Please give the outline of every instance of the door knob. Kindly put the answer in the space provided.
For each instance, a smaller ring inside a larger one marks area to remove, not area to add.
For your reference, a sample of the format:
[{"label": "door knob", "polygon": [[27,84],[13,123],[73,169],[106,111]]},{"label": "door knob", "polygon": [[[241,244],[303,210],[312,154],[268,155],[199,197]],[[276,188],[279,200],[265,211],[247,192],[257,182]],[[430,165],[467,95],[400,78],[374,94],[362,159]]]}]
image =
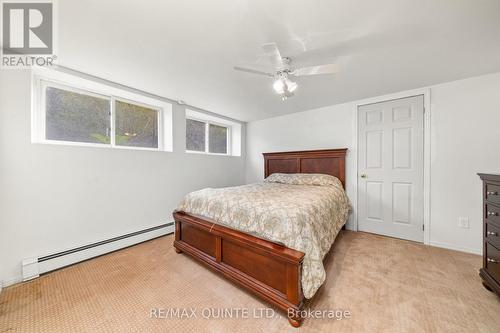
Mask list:
[{"label": "door knob", "polygon": [[367,175],[365,174],[361,174],[361,178],[367,178]]}]

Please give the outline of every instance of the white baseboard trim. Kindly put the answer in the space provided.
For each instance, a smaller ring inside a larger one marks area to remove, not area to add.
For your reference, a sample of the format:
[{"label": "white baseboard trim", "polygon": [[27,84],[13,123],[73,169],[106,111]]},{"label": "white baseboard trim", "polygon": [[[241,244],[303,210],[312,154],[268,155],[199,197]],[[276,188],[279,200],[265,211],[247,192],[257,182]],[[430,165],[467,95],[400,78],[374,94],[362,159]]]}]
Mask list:
[{"label": "white baseboard trim", "polygon": [[348,223],[345,224],[345,229],[351,231],[358,231],[353,227],[355,226],[353,226]]},{"label": "white baseboard trim", "polygon": [[15,284],[23,282],[22,276],[18,276],[20,277],[15,277],[11,278],[1,281],[0,280],[0,284],[2,284],[2,289],[10,286]]},{"label": "white baseboard trim", "polygon": [[28,258],[23,260],[31,266],[25,276],[14,277],[0,282],[0,290],[11,285],[36,278],[41,274],[49,272],[58,269],[83,261],[108,253],[128,247],[149,240],[175,232],[173,223],[168,225],[149,231],[148,230],[117,237],[114,239],[106,240],[85,246],[60,252],[55,254],[36,258]]},{"label": "white baseboard trim", "polygon": [[79,262],[93,258],[98,256],[134,245],[155,238],[174,232],[174,225],[126,238],[80,251],[52,259],[43,261],[38,263],[39,267],[39,273],[42,274],[48,272]]},{"label": "white baseboard trim", "polygon": [[448,249],[463,252],[475,254],[480,255],[482,255],[482,249],[476,249],[465,247],[458,246],[450,244],[439,242],[434,241],[430,241],[429,245],[431,246]]}]

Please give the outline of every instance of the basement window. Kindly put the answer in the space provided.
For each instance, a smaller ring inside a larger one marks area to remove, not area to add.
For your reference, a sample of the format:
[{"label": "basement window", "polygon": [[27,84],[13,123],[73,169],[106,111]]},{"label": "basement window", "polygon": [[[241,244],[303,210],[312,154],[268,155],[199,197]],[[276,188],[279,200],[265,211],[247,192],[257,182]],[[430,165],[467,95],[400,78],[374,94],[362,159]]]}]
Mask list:
[{"label": "basement window", "polygon": [[150,148],[159,148],[159,141],[158,130],[159,126],[160,110],[152,107],[137,104],[132,102],[117,100],[115,102],[115,128],[114,132],[115,144],[118,146],[135,147]]},{"label": "basement window", "polygon": [[200,121],[192,119],[186,119],[186,151],[202,152],[206,152],[207,148],[206,142],[208,142],[206,139],[206,129],[207,123]]},{"label": "basement window", "polygon": [[172,151],[171,118],[171,104],[115,87],[99,83],[64,73],[50,71],[34,74],[33,81],[32,141],[38,143],[59,144],[68,145],[133,149],[143,150]]},{"label": "basement window", "polygon": [[200,153],[220,155],[224,155],[241,156],[241,124],[224,118],[191,110],[186,110],[186,152],[191,153]]},{"label": "basement window", "polygon": [[99,144],[110,142],[110,105],[111,101],[109,97],[76,90],[66,87],[44,84],[45,110],[45,139],[53,141],[62,141]]},{"label": "basement window", "polygon": [[186,150],[189,152],[202,152],[207,153],[228,155],[229,139],[229,127],[222,125],[217,125],[212,123],[186,118]]}]

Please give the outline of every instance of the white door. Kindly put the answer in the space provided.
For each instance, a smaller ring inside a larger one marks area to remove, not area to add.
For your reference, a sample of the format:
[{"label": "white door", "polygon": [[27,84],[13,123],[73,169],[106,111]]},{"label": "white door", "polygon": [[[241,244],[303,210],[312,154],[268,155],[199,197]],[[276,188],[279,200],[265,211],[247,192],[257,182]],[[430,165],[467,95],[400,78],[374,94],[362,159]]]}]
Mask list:
[{"label": "white door", "polygon": [[358,230],[421,242],[423,242],[423,198],[424,114],[423,96],[416,96],[379,103],[359,106],[358,113]]}]

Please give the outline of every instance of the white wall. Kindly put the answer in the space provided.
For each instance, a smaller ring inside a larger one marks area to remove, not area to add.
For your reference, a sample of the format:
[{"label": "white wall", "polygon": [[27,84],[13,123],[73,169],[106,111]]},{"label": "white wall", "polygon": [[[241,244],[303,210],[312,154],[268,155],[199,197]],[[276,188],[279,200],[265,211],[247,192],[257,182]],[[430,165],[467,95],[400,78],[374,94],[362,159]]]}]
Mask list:
[{"label": "white wall", "polygon": [[[431,167],[430,244],[475,253],[482,253],[482,227],[481,182],[476,172],[500,172],[500,140],[497,135],[500,122],[500,72],[488,75],[461,80],[430,87],[431,105]],[[247,123],[247,158],[246,179],[248,183],[263,179],[263,159],[261,153],[277,151],[336,148],[349,148],[346,173],[347,181],[346,188],[354,206],[356,205],[356,149],[355,145],[356,105],[360,100],[348,103]],[[462,229],[458,227],[458,216],[470,217],[470,229]],[[349,222],[348,228],[353,228],[354,214]]]},{"label": "white wall", "polygon": [[0,281],[8,284],[21,278],[21,259],[48,254],[173,221],[172,212],[185,193],[199,188],[238,185],[244,183],[244,150],[242,157],[214,156],[184,153],[185,141],[184,107],[173,104],[174,153],[36,144],[30,144],[30,99],[31,79],[29,71],[13,70],[1,70],[0,75]]},{"label": "white wall", "polygon": [[[354,131],[353,106],[352,102],[318,109],[247,123],[247,158],[246,177],[247,183],[261,181],[264,176],[264,165],[262,153],[267,152],[336,148],[349,148],[346,160],[346,191],[350,198],[356,198],[355,187],[356,177],[351,177],[355,174],[351,171],[356,168],[355,163]],[[351,217],[347,227],[352,228],[353,222]],[[289,102],[294,99],[284,101]]]},{"label": "white wall", "polygon": [[[0,72],[0,280],[8,283],[21,278],[21,259],[52,253],[172,221],[171,212],[185,193],[199,188],[237,185],[245,182],[245,162],[243,157],[210,156],[184,153],[184,107],[174,104],[174,153],[30,144],[30,75],[28,71],[4,70]],[[431,244],[477,253],[481,253],[481,184],[476,172],[500,172],[500,141],[497,136],[500,117],[500,72],[431,87]],[[347,161],[347,191],[355,203],[356,190],[355,107],[357,101],[249,123],[247,129],[246,182],[261,180],[263,176],[262,152],[345,147],[350,149]],[[470,229],[458,229],[458,216],[470,216]]]}]

